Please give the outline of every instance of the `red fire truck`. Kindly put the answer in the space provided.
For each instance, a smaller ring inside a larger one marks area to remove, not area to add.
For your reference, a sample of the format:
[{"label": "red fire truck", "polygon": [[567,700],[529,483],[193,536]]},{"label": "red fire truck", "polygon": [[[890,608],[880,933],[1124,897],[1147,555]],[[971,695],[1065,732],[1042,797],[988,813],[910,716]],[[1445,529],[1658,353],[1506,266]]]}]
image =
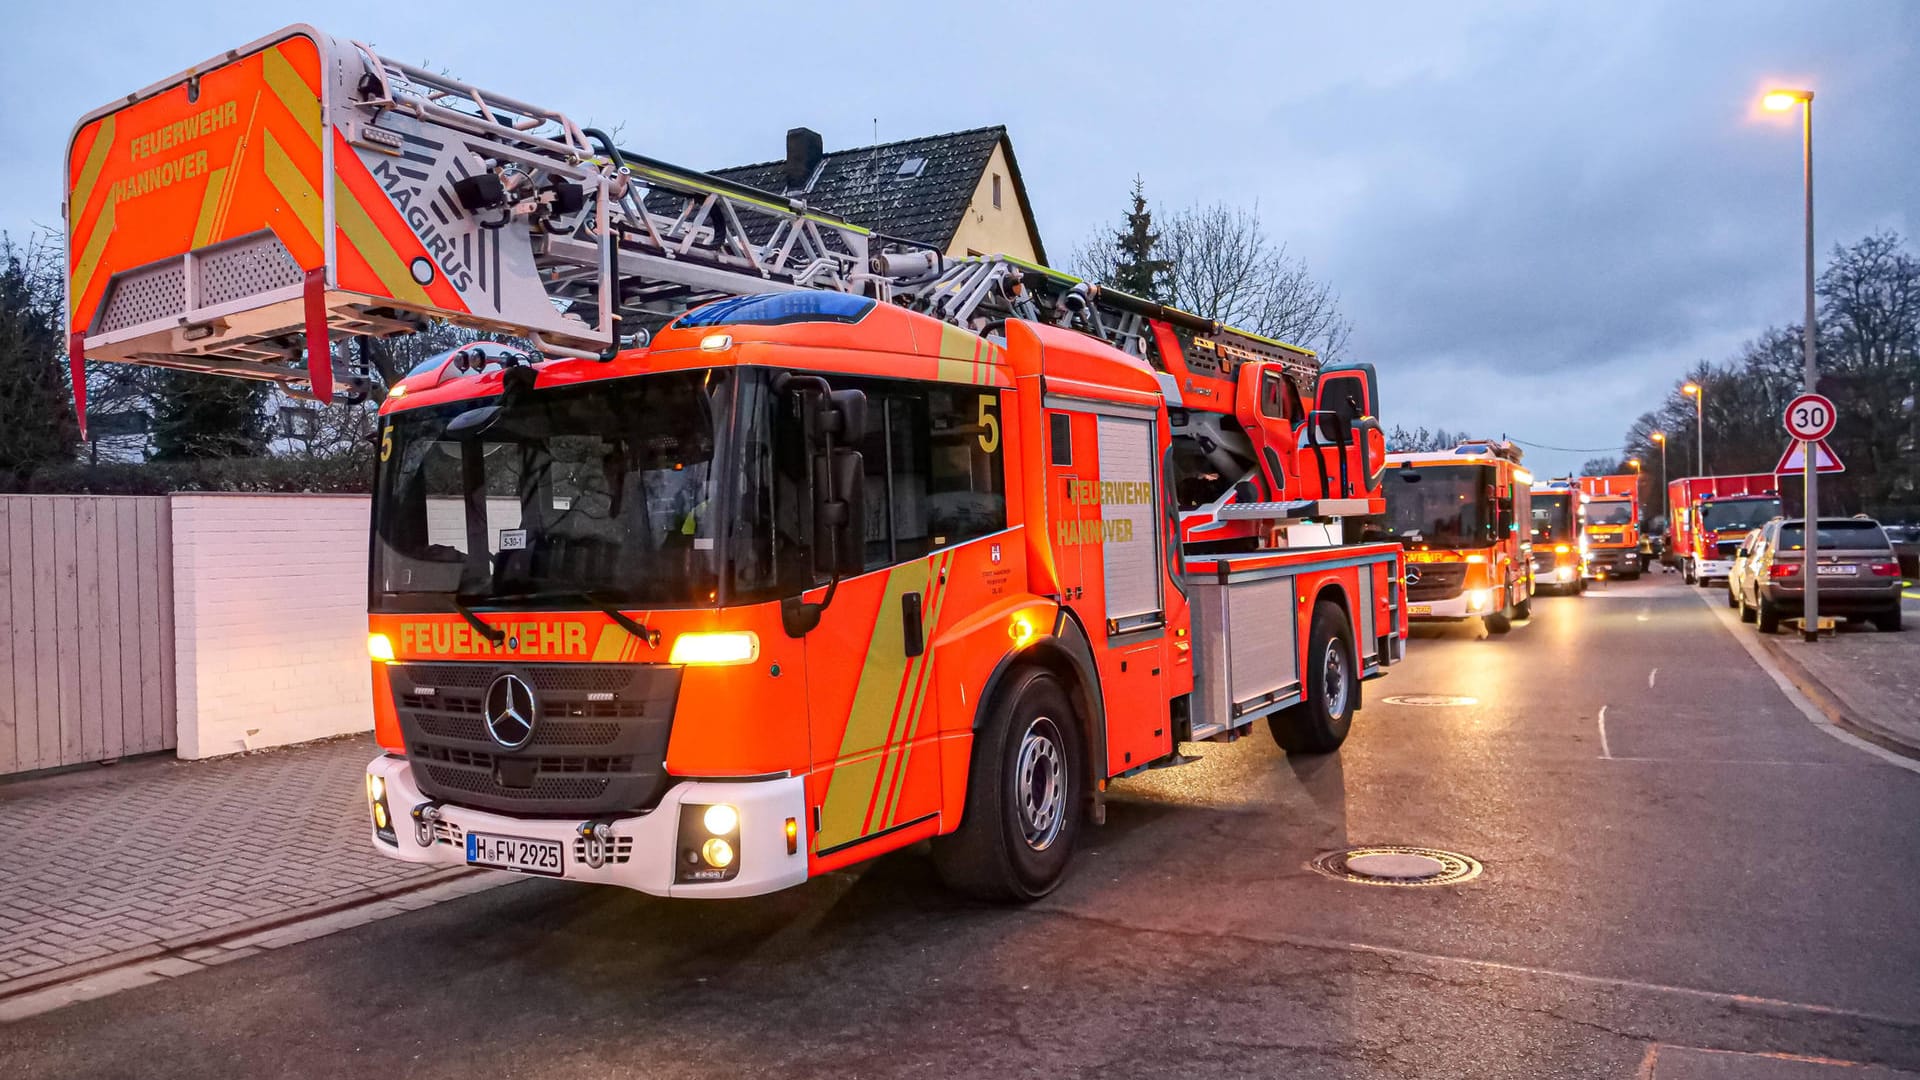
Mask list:
[{"label": "red fire truck", "polygon": [[1715,579],[1724,582],[1730,570],[1734,552],[1748,531],[1783,513],[1776,478],[1770,473],[1681,478],[1669,484],[1672,515],[1669,534],[1686,580],[1705,588]]},{"label": "red fire truck", "polygon": [[1579,485],[1584,511],[1583,529],[1589,573],[1597,577],[1608,576],[1631,580],[1638,578],[1643,570],[1640,553],[1639,477],[1635,474],[1579,477]]},{"label": "red fire truck", "polygon": [[1530,526],[1531,556],[1536,593],[1553,592],[1576,594],[1584,591],[1586,584],[1584,541],[1582,535],[1583,509],[1579,485],[1570,478],[1535,482],[1531,487]]},{"label": "red fire truck", "polygon": [[1345,519],[1382,510],[1376,378],[1367,366],[1320,368],[1314,355],[1000,256],[951,260],[763,192],[631,154],[557,113],[374,53],[360,43],[293,26],[89,114],[74,134],[67,175],[73,356],[260,378],[322,402],[378,391],[334,359],[329,344],[409,333],[430,317],[510,333],[531,346],[456,350],[390,386],[378,414],[368,640],[380,755],[366,770],[369,842],[384,855],[420,864],[485,866],[695,898],[763,894],[928,838],[947,881],[981,897],[1027,901],[1061,881],[1082,822],[1100,823],[1108,781],[1181,761],[1181,742],[1238,738],[1260,720],[1288,752],[1326,753],[1342,745],[1369,680],[1402,655],[1406,613],[1400,544],[1340,542]]}]

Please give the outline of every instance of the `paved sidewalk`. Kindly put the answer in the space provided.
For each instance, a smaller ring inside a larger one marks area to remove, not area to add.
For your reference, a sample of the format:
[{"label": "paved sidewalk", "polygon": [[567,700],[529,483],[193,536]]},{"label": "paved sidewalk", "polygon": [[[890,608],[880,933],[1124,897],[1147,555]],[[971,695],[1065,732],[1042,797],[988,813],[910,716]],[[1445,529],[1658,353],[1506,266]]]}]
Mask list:
[{"label": "paved sidewalk", "polygon": [[381,858],[370,847],[363,789],[364,766],[377,752],[368,736],[355,737],[206,761],[153,760],[0,785],[0,866],[0,994],[74,965],[107,964],[132,951],[174,948],[196,937],[384,893],[449,874]]},{"label": "paved sidewalk", "polygon": [[1920,754],[1920,629],[1911,618],[1905,632],[1883,633],[1864,627],[1844,627],[1814,645],[1806,644],[1797,634],[1761,635],[1769,648],[1786,661],[1787,672],[1799,683],[1809,676],[1815,685],[1801,687],[1838,723],[1854,725],[1884,742],[1892,742]]}]

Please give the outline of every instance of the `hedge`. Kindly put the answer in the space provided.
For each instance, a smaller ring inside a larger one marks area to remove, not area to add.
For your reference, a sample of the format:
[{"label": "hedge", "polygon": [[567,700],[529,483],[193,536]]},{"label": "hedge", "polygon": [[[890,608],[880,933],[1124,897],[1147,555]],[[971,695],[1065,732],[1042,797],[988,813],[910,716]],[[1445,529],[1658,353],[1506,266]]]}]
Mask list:
[{"label": "hedge", "polygon": [[307,493],[319,494],[366,493],[371,491],[372,469],[371,454],[324,458],[241,458],[172,462],[73,464],[46,465],[30,470],[0,471],[0,492],[46,494],[157,495],[179,492]]}]

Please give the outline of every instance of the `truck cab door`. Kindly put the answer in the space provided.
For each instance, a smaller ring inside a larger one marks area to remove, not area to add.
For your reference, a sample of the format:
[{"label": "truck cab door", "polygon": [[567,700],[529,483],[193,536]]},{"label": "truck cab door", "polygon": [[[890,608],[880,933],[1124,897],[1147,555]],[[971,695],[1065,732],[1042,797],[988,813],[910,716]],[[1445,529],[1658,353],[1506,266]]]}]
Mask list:
[{"label": "truck cab door", "polygon": [[1266,487],[1267,499],[1277,501],[1295,497],[1298,488],[1290,466],[1297,467],[1297,426],[1306,419],[1306,410],[1298,391],[1279,364],[1265,361],[1248,361],[1239,370],[1235,409],[1236,415],[1253,444],[1259,473]]},{"label": "truck cab door", "polygon": [[1349,364],[1323,368],[1316,382],[1312,411],[1300,428],[1299,448],[1300,472],[1303,482],[1316,488],[1313,493],[1318,498],[1381,498],[1381,481],[1385,465],[1385,440],[1378,421],[1379,399],[1377,377],[1372,364]]}]

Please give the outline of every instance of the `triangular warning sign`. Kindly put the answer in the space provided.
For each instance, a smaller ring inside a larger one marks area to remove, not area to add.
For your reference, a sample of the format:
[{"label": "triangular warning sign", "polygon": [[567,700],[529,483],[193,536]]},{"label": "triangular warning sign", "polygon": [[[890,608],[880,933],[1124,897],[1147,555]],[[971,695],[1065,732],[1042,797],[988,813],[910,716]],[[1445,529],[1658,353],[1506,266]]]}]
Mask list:
[{"label": "triangular warning sign", "polygon": [[[1803,474],[1806,462],[1804,449],[1807,444],[1800,440],[1791,440],[1774,471],[1776,475],[1787,474]],[[1815,442],[1815,472],[1823,474],[1845,472],[1845,467],[1825,439]]]}]

